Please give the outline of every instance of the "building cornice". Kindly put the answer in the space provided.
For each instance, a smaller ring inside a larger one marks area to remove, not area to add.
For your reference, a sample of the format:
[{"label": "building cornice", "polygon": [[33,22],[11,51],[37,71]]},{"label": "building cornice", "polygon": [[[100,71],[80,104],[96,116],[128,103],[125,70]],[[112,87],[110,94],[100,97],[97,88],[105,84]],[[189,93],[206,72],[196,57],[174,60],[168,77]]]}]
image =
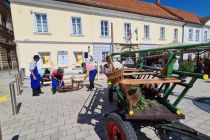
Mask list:
[{"label": "building cornice", "polygon": [[[67,45],[74,44],[88,45],[86,46],[91,45],[96,45],[100,44],[101,46],[101,44],[106,45],[111,45],[111,43],[109,42],[72,42],[68,41],[70,42],[66,41],[32,41],[18,40],[13,41],[18,45],[16,46],[20,46],[17,44],[69,44]],[[164,44],[160,44],[144,43],[133,43],[136,45],[162,45]],[[117,44],[126,44],[124,43],[117,42],[113,43],[116,45]]]},{"label": "building cornice", "polygon": [[184,22],[180,21],[167,19],[165,18],[161,18],[149,16],[141,15],[132,13],[117,11],[106,9],[88,6],[70,3],[67,3],[50,0],[12,0],[11,3],[13,4],[26,5],[31,6],[35,6],[49,8],[62,10],[69,11],[80,12],[80,13],[97,15],[109,17],[115,17],[119,18],[119,17],[128,19],[133,20],[148,22],[150,22],[162,24],[172,25],[176,26],[180,26],[184,25]]}]

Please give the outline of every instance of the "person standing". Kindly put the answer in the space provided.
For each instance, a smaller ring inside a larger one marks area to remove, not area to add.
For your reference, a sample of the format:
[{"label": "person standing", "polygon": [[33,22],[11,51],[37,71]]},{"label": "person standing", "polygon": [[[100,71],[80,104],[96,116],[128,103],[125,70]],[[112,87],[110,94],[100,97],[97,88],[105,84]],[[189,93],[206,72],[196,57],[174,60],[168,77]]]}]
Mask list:
[{"label": "person standing", "polygon": [[[113,62],[110,56],[107,56],[106,58],[106,62],[107,62],[104,66],[104,72],[106,76],[107,76],[112,73],[116,71],[116,70],[121,68],[124,66],[119,62],[117,61]],[[113,93],[114,89],[112,85],[110,84],[108,84],[108,94],[109,102],[113,102]]]},{"label": "person standing", "polygon": [[40,93],[42,93],[41,90],[41,86],[40,84],[41,78],[38,72],[37,66],[37,62],[38,62],[40,58],[39,55],[34,55],[33,60],[30,65],[30,69],[29,67],[31,74],[30,73],[31,86],[33,94],[33,96],[39,96]]},{"label": "person standing", "polygon": [[90,65],[91,64],[82,63],[82,67],[86,69],[86,75],[83,80],[84,82],[86,80],[89,75],[89,80],[90,84],[88,90],[86,91],[92,91],[93,88],[94,90],[94,83],[95,77],[97,73],[97,71],[95,67]]},{"label": "person standing", "polygon": [[54,70],[53,71],[51,75],[52,81],[52,91],[54,95],[56,92],[58,87],[60,86],[64,86],[65,85],[63,79],[64,73],[63,69],[59,68]]}]

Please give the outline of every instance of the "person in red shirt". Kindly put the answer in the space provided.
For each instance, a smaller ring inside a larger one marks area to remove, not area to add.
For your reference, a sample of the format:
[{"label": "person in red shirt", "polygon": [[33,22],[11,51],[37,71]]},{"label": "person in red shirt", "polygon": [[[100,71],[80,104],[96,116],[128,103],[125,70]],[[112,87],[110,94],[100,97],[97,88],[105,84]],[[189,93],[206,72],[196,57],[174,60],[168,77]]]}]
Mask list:
[{"label": "person in red shirt", "polygon": [[58,69],[53,71],[51,75],[52,81],[52,90],[53,94],[55,94],[57,90],[57,87],[61,86],[65,86],[64,85],[63,77],[64,73],[63,69],[59,68]]}]

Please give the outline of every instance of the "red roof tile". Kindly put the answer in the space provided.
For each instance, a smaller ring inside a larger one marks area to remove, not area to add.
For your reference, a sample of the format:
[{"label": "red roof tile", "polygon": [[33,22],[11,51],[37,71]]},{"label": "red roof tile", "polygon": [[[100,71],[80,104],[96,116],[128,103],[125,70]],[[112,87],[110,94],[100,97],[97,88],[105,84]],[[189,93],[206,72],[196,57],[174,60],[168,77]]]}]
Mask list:
[{"label": "red roof tile", "polygon": [[72,3],[97,7],[101,8],[114,10],[119,11],[128,12],[143,15],[156,17],[169,19],[188,22],[192,23],[201,24],[203,24],[202,23],[199,16],[198,16],[193,13],[181,10],[179,10],[162,5],[161,4],[149,3],[136,0],[54,0],[57,1]]},{"label": "red roof tile", "polygon": [[54,0],[64,2],[73,3],[97,7],[114,10],[120,11],[133,13],[137,14],[150,16],[164,18],[175,20],[180,20],[179,18],[168,12],[162,8],[157,5],[153,3],[148,3],[135,0]]},{"label": "red roof tile", "polygon": [[204,24],[210,20],[210,16],[205,17],[201,18],[201,22]]},{"label": "red roof tile", "polygon": [[179,10],[165,6],[161,5],[160,6],[172,14],[178,17],[184,21],[187,22],[193,23],[202,24],[200,20],[200,17],[193,13],[181,10]]}]

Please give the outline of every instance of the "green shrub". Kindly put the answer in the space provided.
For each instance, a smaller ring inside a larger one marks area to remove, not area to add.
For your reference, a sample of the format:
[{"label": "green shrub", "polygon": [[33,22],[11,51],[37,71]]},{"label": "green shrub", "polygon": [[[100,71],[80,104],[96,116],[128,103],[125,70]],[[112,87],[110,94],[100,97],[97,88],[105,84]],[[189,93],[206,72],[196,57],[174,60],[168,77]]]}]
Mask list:
[{"label": "green shrub", "polygon": [[184,60],[182,62],[181,60],[179,67],[179,71],[192,72],[194,72],[195,67],[194,69],[194,63],[190,61]]}]

